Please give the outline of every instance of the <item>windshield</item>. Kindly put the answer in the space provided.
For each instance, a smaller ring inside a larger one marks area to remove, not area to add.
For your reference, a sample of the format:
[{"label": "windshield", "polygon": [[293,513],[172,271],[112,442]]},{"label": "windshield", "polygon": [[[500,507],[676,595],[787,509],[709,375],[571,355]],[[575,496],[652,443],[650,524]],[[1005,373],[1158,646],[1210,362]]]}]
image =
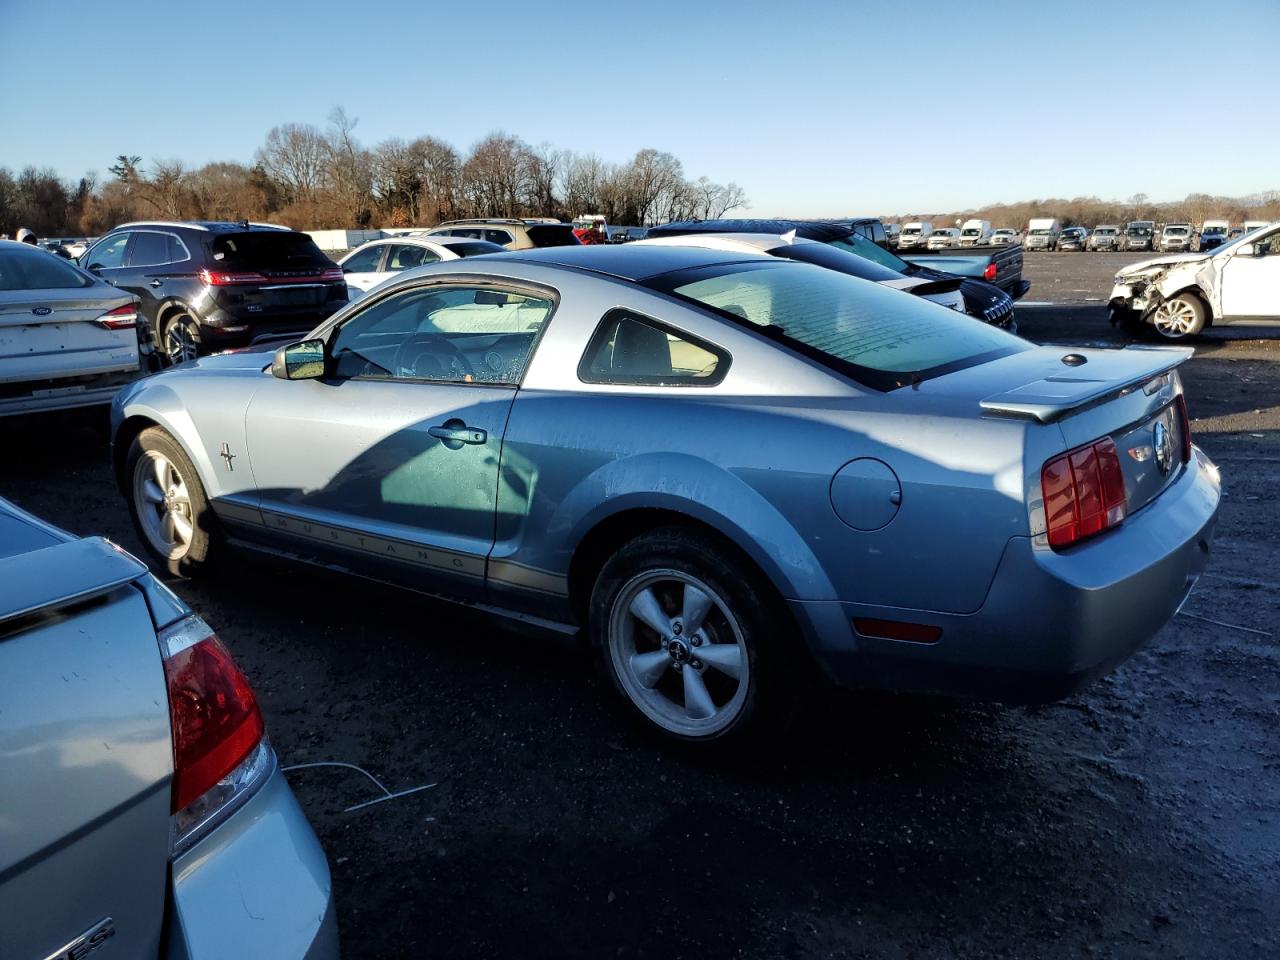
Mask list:
[{"label": "windshield", "polygon": [[77,289],[91,286],[93,281],[66,261],[45,250],[23,245],[12,246],[7,245],[0,249],[0,291],[64,289]]},{"label": "windshield", "polygon": [[1189,231],[1188,227],[1174,226],[1165,228],[1165,235],[1170,236],[1185,236]]},{"label": "windshield", "polygon": [[966,237],[971,236],[978,236],[981,231],[976,228],[966,228],[962,231],[961,235]]},{"label": "windshield", "polygon": [[815,265],[875,282],[898,281],[904,279],[901,273],[861,256],[853,254],[830,244],[817,242],[809,242],[779,246],[768,251],[770,255]]},{"label": "windshield", "polygon": [[460,242],[454,242],[447,245],[447,249],[463,258],[480,255],[505,252],[505,248],[497,244],[481,240],[468,240]]},{"label": "windshield", "polygon": [[909,227],[902,230],[902,235],[906,235],[909,236],[913,235],[917,235],[921,233],[921,228],[917,227]]},{"label": "windshield", "polygon": [[1152,232],[1152,227],[1147,226],[1135,227],[1129,227],[1126,232],[1130,236],[1149,236]]},{"label": "windshield", "polygon": [[1095,235],[1104,236],[1112,236],[1118,233],[1117,228],[1109,227],[1100,227],[1095,230]]},{"label": "windshield", "polygon": [[1032,236],[1044,236],[1049,235],[1050,231],[1045,228],[1036,228],[1028,231],[1028,234]]},{"label": "windshield", "polygon": [[915,271],[913,265],[859,234],[850,234],[840,239],[829,241],[829,245],[872,261],[899,274],[909,275]]},{"label": "windshield", "polygon": [[719,264],[667,274],[650,281],[651,286],[711,310],[724,318],[758,331],[871,388],[887,391],[1030,348],[1025,341],[928,301],[826,269],[803,264],[788,264],[776,262]]}]

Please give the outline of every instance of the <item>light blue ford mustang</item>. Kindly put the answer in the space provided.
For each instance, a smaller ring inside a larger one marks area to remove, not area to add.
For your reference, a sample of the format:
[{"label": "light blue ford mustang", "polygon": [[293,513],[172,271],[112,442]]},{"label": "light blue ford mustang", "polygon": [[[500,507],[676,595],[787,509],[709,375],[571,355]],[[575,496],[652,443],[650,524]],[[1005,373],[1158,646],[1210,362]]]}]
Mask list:
[{"label": "light blue ford mustang", "polygon": [[257,349],[208,357],[142,381],[120,393],[113,408],[117,475],[145,544],[177,574],[193,575],[234,542],[388,581],[562,632],[583,629],[608,676],[638,717],[669,737],[698,742],[746,741],[778,728],[815,672],[841,684],[1034,702],[1067,694],[1122,661],[1172,617],[1206,562],[1220,497],[1217,468],[1192,444],[1176,366],[1191,354],[1179,349],[1079,350],[1037,346],[914,297],[807,264],[689,248],[565,247],[442,263],[401,274],[274,355]]}]

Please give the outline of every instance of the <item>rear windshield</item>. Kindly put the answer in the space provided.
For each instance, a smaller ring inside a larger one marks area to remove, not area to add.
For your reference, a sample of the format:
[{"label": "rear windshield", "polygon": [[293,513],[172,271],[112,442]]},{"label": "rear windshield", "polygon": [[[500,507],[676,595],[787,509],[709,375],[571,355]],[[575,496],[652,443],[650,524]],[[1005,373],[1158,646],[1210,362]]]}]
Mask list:
[{"label": "rear windshield", "polygon": [[768,251],[773,256],[812,264],[875,282],[902,280],[903,274],[872,261],[825,243],[809,242],[777,247]]},{"label": "rear windshield", "polygon": [[929,301],[809,264],[763,263],[720,264],[675,272],[652,279],[648,284],[769,336],[871,388],[887,391],[1030,348],[1025,341]]},{"label": "rear windshield", "polygon": [[93,281],[60,257],[43,249],[22,245],[8,246],[0,247],[0,291],[60,289],[77,289],[91,286]]},{"label": "rear windshield", "polygon": [[461,257],[467,257],[495,253],[505,252],[505,248],[498,244],[480,240],[450,243],[447,248]]},{"label": "rear windshield", "polygon": [[535,247],[551,247],[569,245],[580,245],[580,241],[573,232],[572,225],[567,224],[529,225],[526,229],[527,235]]},{"label": "rear windshield", "polygon": [[214,259],[225,264],[250,265],[260,268],[295,269],[329,264],[329,260],[308,236],[302,233],[264,230],[251,232],[217,235],[212,244]]},{"label": "rear windshield", "polygon": [[910,275],[915,269],[911,264],[861,235],[855,233],[836,240],[828,241],[830,246],[874,262],[901,275]]}]

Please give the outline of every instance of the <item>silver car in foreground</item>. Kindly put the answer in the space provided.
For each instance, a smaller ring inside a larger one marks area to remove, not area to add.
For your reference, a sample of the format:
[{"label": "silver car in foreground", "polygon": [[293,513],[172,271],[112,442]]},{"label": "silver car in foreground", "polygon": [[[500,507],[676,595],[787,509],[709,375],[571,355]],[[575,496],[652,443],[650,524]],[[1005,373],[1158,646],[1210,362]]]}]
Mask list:
[{"label": "silver car in foreground", "polygon": [[175,573],[193,575],[232,541],[457,600],[555,631],[584,630],[602,668],[637,716],[669,736],[696,742],[745,740],[781,728],[813,670],[840,684],[1032,701],[1066,695],[1123,660],[1173,616],[1205,564],[1220,499],[1217,469],[1192,446],[1177,368],[1189,350],[1042,348],[920,298],[816,266],[773,257],[633,244],[542,249],[421,267],[341,311],[298,344],[208,357],[128,387],[112,407],[116,471],[143,541]]},{"label": "silver car in foreground", "polygon": [[138,376],[140,368],[137,299],[49,252],[24,243],[0,240],[0,416],[108,404],[118,388]]},{"label": "silver car in foreground", "polygon": [[317,840],[278,768],[252,690],[212,630],[131,556],[101,538],[75,539],[0,499],[0,918],[0,958],[80,960],[91,955],[222,960],[229,957],[336,958],[337,942],[328,866]]}]

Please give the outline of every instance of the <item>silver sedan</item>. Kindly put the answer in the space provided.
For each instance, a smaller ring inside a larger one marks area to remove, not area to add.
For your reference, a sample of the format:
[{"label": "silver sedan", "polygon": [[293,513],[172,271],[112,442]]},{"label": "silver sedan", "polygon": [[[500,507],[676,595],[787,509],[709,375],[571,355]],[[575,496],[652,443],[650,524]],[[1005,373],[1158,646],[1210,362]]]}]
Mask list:
[{"label": "silver sedan", "polygon": [[113,406],[116,471],[144,543],[176,574],[194,575],[233,544],[350,570],[555,632],[582,632],[632,715],[669,737],[704,743],[743,741],[780,729],[815,675],[843,684],[1029,701],[1060,697],[1109,670],[1156,633],[1182,602],[1205,563],[1219,504],[1218,471],[1192,443],[1177,370],[1188,350],[1079,350],[1037,346],[931,303],[845,274],[782,259],[672,246],[558,247],[435,265],[406,273],[273,355],[258,350],[204,358],[128,388]]}]

